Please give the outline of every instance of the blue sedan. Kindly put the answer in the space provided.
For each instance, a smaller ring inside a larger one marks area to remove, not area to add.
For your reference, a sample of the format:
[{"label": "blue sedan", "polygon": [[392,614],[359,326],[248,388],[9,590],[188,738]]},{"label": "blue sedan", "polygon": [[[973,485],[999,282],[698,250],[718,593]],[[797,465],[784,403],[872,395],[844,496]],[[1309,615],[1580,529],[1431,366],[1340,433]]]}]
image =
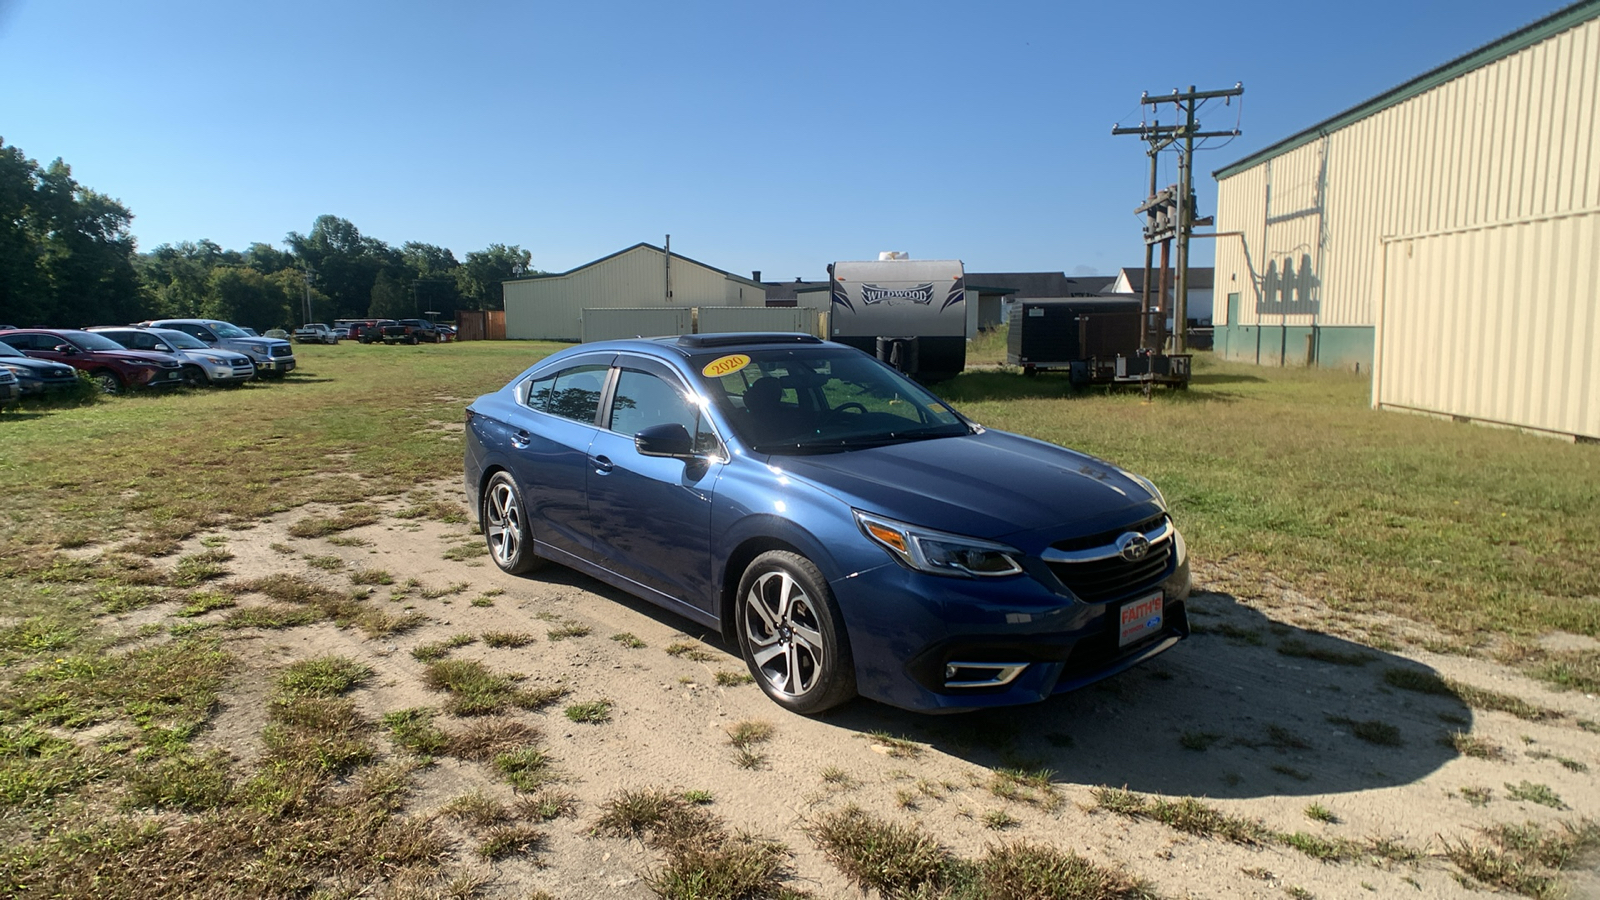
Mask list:
[{"label": "blue sedan", "polygon": [[467,407],[465,478],[493,559],[507,573],[523,574],[550,562],[567,565],[718,631],[741,652],[759,687],[775,702],[798,713],[817,713],[860,695],[909,710],[952,711],[1039,701],[1119,673],[1172,647],[1189,633],[1185,607],[1191,584],[1185,544],[1152,482],[1088,455],[976,424],[898,372],[855,349],[797,334],[705,334],[584,344],[551,355]]}]

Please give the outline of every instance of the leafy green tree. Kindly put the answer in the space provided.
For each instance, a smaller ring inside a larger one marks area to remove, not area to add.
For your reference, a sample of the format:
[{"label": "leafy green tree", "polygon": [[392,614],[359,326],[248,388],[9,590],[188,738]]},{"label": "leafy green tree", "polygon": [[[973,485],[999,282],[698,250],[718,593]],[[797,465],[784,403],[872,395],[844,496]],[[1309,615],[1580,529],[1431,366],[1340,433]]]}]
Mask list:
[{"label": "leafy green tree", "polygon": [[285,239],[300,262],[314,272],[318,289],[331,299],[334,317],[356,317],[365,315],[371,303],[371,294],[379,272],[388,267],[398,268],[402,262],[401,255],[381,241],[363,236],[352,222],[332,215],[317,217],[309,234],[290,233]]},{"label": "leafy green tree", "polygon": [[190,317],[200,315],[209,290],[208,283],[213,269],[239,254],[225,250],[207,238],[196,242],[183,241],[177,244],[163,244],[138,259],[138,269],[156,314],[173,317]]},{"label": "leafy green tree", "polygon": [[413,317],[417,315],[416,304],[410,291],[394,276],[387,269],[379,273],[372,288],[368,315],[373,317],[388,318]]},{"label": "leafy green tree", "polygon": [[[285,297],[289,311],[288,323],[300,323],[305,314],[305,305],[308,289],[304,271],[297,268],[284,268],[266,275],[267,280],[278,287]],[[331,323],[335,318],[333,302],[313,283],[308,286],[311,306],[311,322]]]},{"label": "leafy green tree", "polygon": [[504,309],[502,282],[523,274],[539,274],[530,267],[532,253],[514,245],[491,244],[486,250],[469,252],[464,263],[456,272],[456,278],[463,304],[467,309]]},{"label": "leafy green tree", "polygon": [[56,323],[75,326],[122,323],[138,319],[147,306],[134,264],[136,245],[130,231],[132,213],[118,201],[78,184],[72,177],[70,167],[58,158],[40,174],[33,207],[43,246],[42,268],[55,302],[52,316]]},{"label": "leafy green tree", "polygon": [[20,148],[5,145],[0,139],[0,316],[1,324],[42,324],[47,321],[52,305],[48,284],[42,269],[43,247],[33,210],[34,195],[39,175],[38,164],[24,155]]},{"label": "leafy green tree", "polygon": [[243,266],[224,265],[213,269],[208,277],[206,298],[202,306],[202,315],[262,330],[287,325],[293,321],[292,307],[282,282],[271,280],[255,269]]},{"label": "leafy green tree", "polygon": [[268,276],[287,269],[295,269],[298,264],[293,253],[277,249],[268,243],[256,242],[251,244],[244,256],[244,263]]}]

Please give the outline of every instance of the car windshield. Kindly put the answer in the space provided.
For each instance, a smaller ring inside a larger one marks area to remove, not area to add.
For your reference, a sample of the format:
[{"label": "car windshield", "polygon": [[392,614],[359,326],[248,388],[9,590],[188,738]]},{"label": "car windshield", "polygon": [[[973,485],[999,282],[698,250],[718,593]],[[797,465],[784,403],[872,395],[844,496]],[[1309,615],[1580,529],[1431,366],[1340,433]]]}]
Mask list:
[{"label": "car windshield", "polygon": [[253,336],[239,327],[223,322],[210,323],[211,330],[220,338],[227,339],[252,337]]},{"label": "car windshield", "polygon": [[857,352],[807,348],[766,350],[694,360],[711,400],[722,408],[740,437],[757,452],[778,454],[828,452],[972,433],[968,423],[934,395],[886,365]]},{"label": "car windshield", "polygon": [[27,355],[18,350],[6,343],[0,341],[0,357],[22,357],[27,358]]},{"label": "car windshield", "polygon": [[84,332],[71,332],[64,339],[69,340],[79,348],[88,351],[124,351],[126,348],[114,341],[101,335]]},{"label": "car windshield", "polygon": [[159,340],[176,349],[189,350],[206,350],[210,349],[206,344],[193,336],[186,333],[174,330],[162,330],[153,333]]}]

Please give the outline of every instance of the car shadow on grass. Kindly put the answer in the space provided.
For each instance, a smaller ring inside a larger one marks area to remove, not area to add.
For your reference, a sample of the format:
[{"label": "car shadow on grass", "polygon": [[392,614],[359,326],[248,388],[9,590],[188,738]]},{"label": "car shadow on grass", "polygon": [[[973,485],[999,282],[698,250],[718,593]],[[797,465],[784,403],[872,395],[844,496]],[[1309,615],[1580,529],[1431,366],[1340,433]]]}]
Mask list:
[{"label": "car shadow on grass", "polygon": [[903,737],[988,768],[1049,770],[1055,783],[1116,786],[1147,793],[1226,798],[1342,793],[1416,782],[1460,755],[1450,743],[1451,734],[1471,730],[1472,711],[1454,694],[1422,694],[1388,688],[1384,675],[1390,668],[1431,674],[1426,666],[1349,641],[1275,622],[1226,594],[1200,592],[1190,601],[1195,634],[1159,658],[1095,685],[1033,705],[930,718],[859,700],[830,714],[826,721],[845,729]]},{"label": "car shadow on grass", "polygon": [[1265,383],[1267,379],[1253,375],[1214,373],[1194,374],[1191,378],[1191,385],[1209,385],[1243,383]]}]

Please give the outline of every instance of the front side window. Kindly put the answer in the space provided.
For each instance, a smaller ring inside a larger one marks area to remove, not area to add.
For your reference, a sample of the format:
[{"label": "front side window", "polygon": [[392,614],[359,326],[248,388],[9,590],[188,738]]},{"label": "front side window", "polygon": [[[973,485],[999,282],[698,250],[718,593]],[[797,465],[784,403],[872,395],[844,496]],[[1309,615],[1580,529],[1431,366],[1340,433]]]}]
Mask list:
[{"label": "front side window", "polygon": [[526,404],[531,408],[584,423],[592,423],[595,419],[609,366],[605,364],[587,364],[564,369],[552,374],[537,376],[529,382]]},{"label": "front side window", "polygon": [[694,448],[697,453],[716,454],[721,446],[698,402],[684,394],[676,384],[655,374],[634,369],[621,368],[611,408],[610,430],[629,437],[650,426],[665,424],[680,424],[694,440]]}]

